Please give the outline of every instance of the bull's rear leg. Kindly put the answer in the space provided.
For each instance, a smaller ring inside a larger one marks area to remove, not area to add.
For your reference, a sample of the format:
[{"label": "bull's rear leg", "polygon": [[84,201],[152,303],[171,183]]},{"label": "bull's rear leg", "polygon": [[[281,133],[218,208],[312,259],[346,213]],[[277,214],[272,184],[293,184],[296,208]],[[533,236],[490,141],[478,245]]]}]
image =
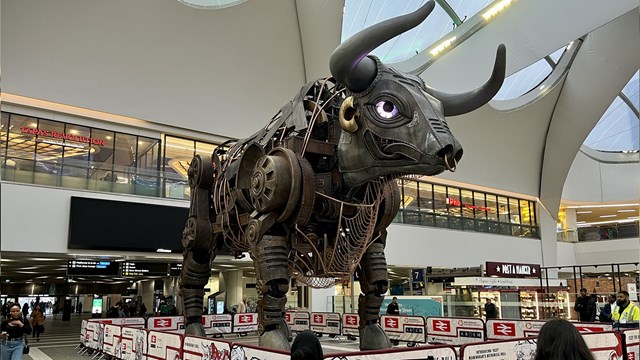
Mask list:
[{"label": "bull's rear leg", "polygon": [[288,351],[290,347],[289,341],[290,331],[284,320],[283,314],[287,299],[286,294],[289,288],[288,260],[289,244],[287,237],[264,235],[252,248],[251,254],[256,271],[258,299],[258,320],[259,346]]},{"label": "bull's rear leg", "polygon": [[359,330],[361,350],[374,350],[391,348],[391,344],[388,337],[384,332],[379,324],[380,312],[380,308],[384,299],[384,295],[387,291],[388,287],[388,281],[387,266],[384,251],[384,238],[387,232],[383,230],[381,239],[371,245],[362,258],[360,263],[359,280],[363,294],[359,296],[359,306],[358,311],[360,318]]}]

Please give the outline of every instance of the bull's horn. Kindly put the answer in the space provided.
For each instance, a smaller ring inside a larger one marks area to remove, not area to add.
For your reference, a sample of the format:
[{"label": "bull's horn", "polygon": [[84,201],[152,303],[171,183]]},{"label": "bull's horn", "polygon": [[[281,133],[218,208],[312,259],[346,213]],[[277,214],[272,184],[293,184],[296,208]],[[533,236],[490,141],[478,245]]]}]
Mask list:
[{"label": "bull's horn", "polygon": [[506,58],[506,49],[504,44],[500,44],[497,50],[496,59],[491,77],[487,82],[477,89],[461,94],[448,94],[426,86],[425,91],[441,101],[444,109],[444,116],[454,116],[464,114],[472,111],[482,106],[491,100],[499,91],[504,81],[505,76]]},{"label": "bull's horn", "polygon": [[366,57],[372,50],[394,37],[420,24],[430,14],[434,7],[434,1],[430,0],[415,12],[390,19],[367,28],[346,40],[335,49],[330,59],[330,70],[334,78],[353,92],[361,92],[365,90],[371,85],[377,74],[376,62],[372,59]]}]

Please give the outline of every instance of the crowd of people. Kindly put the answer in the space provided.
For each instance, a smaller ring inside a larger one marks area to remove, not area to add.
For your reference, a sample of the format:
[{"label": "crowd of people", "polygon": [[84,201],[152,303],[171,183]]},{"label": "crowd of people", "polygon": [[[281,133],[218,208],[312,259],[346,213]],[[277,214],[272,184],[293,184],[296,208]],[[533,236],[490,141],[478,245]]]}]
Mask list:
[{"label": "crowd of people", "polygon": [[635,303],[630,300],[628,291],[622,290],[615,294],[609,294],[606,302],[603,307],[598,306],[597,295],[595,294],[588,295],[586,288],[580,288],[580,295],[576,300],[574,309],[579,315],[580,322],[592,322],[596,321],[613,324],[614,329],[635,328],[639,328],[640,318],[640,309]]}]

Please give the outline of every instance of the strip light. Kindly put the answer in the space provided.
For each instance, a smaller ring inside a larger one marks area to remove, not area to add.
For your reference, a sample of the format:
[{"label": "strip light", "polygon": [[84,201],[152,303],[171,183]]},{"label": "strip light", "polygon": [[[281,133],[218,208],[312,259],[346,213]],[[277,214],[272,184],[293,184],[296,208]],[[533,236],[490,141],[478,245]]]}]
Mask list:
[{"label": "strip light", "polygon": [[432,56],[436,56],[441,53],[445,50],[449,48],[456,39],[456,37],[454,36],[442,42],[429,51],[429,52]]},{"label": "strip light", "polygon": [[487,21],[494,17],[500,12],[510,5],[511,4],[513,0],[501,0],[490,7],[487,11],[482,14],[482,17]]}]

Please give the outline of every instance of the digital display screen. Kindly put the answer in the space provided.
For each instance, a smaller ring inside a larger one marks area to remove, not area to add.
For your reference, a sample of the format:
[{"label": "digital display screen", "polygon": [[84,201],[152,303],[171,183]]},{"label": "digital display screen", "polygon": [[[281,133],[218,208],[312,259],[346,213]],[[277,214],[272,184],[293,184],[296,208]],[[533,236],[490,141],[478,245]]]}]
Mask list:
[{"label": "digital display screen", "polygon": [[109,260],[80,260],[74,259],[72,260],[68,260],[67,271],[67,276],[119,276],[119,263]]},{"label": "digital display screen", "polygon": [[102,313],[103,298],[94,298],[92,302],[92,308],[91,312],[94,314],[98,314]]},{"label": "digital display screen", "polygon": [[169,264],[170,268],[169,269],[169,276],[173,277],[177,277],[181,276],[182,267],[182,263],[173,262]]},{"label": "digital display screen", "polygon": [[128,277],[129,276],[167,276],[168,272],[168,263],[141,262],[122,262],[122,276]]}]

